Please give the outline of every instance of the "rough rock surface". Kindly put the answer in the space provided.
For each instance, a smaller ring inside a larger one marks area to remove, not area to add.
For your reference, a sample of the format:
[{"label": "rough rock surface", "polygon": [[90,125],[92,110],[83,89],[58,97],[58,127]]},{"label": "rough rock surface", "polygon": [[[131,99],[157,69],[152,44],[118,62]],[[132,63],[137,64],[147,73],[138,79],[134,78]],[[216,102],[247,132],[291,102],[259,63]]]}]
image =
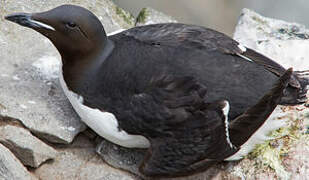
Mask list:
[{"label": "rough rock surface", "polygon": [[35,180],[36,178],[31,175],[27,170],[19,161],[7,148],[0,144],[0,179],[5,180]]},{"label": "rough rock surface", "polygon": [[[31,30],[3,20],[1,16],[0,27],[1,25],[0,38],[0,103],[0,115],[12,117],[19,120],[35,134],[51,142],[60,143],[70,143],[79,132],[85,129],[85,125],[81,123],[62,91],[57,78],[60,57],[57,51],[46,38]],[[50,9],[59,5],[68,3],[81,5],[89,9],[97,15],[102,21],[107,32],[114,31],[123,28],[128,28],[134,26],[134,18],[120,8],[116,7],[112,1],[105,0],[101,1],[68,1],[70,0],[63,1],[57,0],[45,1],[33,0],[35,1],[20,0],[22,1],[13,0],[7,1],[5,0],[0,2],[0,10],[3,15],[16,12],[37,12]]]},{"label": "rough rock surface", "polygon": [[[308,117],[309,109],[304,105],[291,107],[277,107],[277,109],[282,109],[285,113],[276,119],[280,120],[287,119],[287,125],[283,128],[270,134],[276,140],[268,141],[258,146],[250,156],[242,161],[236,166],[231,169],[231,172],[241,178],[250,179],[309,179],[309,175],[308,171],[309,165],[309,146],[308,142],[309,138],[308,131]],[[264,17],[248,9],[244,9],[241,15],[237,26],[235,30],[234,37],[238,42],[267,56],[281,64],[286,68],[293,67],[295,71],[309,70],[308,56],[309,46],[309,30],[302,25]]]},{"label": "rough rock surface", "polygon": [[308,58],[309,42],[309,30],[303,25],[295,23],[291,23],[283,21],[264,17],[248,9],[244,9],[241,15],[237,26],[234,33],[234,39],[238,41],[248,47],[256,50],[275,60],[285,67],[287,68],[292,67],[296,70],[308,70],[309,68]]},{"label": "rough rock surface", "polygon": [[109,166],[104,162],[100,156],[96,154],[94,144],[85,136],[81,133],[76,139],[72,145],[67,145],[57,146],[56,148],[59,153],[56,159],[52,162],[43,164],[43,165],[34,171],[34,173],[39,179],[46,180],[136,180],[135,176],[131,175],[130,174],[113,168]]},{"label": "rough rock surface", "polygon": [[131,149],[125,148],[109,142],[109,141],[103,139],[97,146],[96,148],[96,152],[102,157],[104,161],[116,168],[123,169],[137,175],[141,175],[138,171],[138,167],[144,158],[146,151],[145,149]]},{"label": "rough rock surface", "polygon": [[149,25],[149,24],[166,23],[175,23],[177,22],[176,19],[173,18],[163,13],[151,8],[147,7],[148,8],[143,8],[140,12],[137,18],[136,22],[136,26]]},{"label": "rough rock surface", "polygon": [[6,124],[0,126],[0,142],[13,152],[14,154],[24,165],[32,167],[37,167],[47,160],[52,159],[56,157],[57,153],[54,149],[35,137],[28,131],[22,127],[21,127],[14,125]]}]

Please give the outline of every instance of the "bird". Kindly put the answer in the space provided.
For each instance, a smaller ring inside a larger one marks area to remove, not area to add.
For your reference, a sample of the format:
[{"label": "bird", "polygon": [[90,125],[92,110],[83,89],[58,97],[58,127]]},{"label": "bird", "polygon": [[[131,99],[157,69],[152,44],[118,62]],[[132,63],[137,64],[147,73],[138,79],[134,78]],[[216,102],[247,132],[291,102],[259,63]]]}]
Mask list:
[{"label": "bird", "polygon": [[83,7],[67,4],[44,12],[34,13],[16,13],[8,15],[4,19],[32,29],[49,39],[61,55],[61,64],[59,78],[63,91],[82,120],[99,135],[114,143],[127,148],[148,148],[147,152],[143,161],[138,168],[143,175],[150,177],[172,177],[185,176],[206,170],[214,164],[226,160],[237,160],[243,156],[238,154],[248,143],[278,105],[295,105],[304,103],[307,99],[306,94],[309,81],[303,72],[295,71],[291,68],[286,69],[275,61],[241,44],[224,34],[217,31],[200,26],[177,23],[164,23],[136,27],[108,36],[98,18],[90,11]]}]

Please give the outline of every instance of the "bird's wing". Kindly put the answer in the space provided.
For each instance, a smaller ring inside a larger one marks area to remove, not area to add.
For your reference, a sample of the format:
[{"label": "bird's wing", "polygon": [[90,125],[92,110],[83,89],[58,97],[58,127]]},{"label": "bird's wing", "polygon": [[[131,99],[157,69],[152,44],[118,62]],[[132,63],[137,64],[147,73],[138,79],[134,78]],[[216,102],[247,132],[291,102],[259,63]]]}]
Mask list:
[{"label": "bird's wing", "polygon": [[135,39],[139,41],[147,44],[151,44],[155,46],[167,46],[184,47],[205,50],[217,50],[221,51],[225,53],[229,53],[233,54],[242,52],[238,46],[238,42],[225,35],[222,33],[206,28],[200,26],[190,25],[175,23],[169,23],[165,24],[157,24],[145,26],[136,27],[128,30],[122,33],[127,36],[133,37]]},{"label": "bird's wing", "polygon": [[[276,62],[269,58],[249,48],[245,48],[247,49],[240,54],[241,55],[251,60],[257,64],[264,66],[264,68],[278,76],[282,76],[286,71],[286,69],[282,66]],[[298,88],[302,87],[301,86],[298,79],[295,76],[297,75],[292,75],[289,81],[289,84],[293,87]]]},{"label": "bird's wing", "polygon": [[[175,77],[171,75],[163,75],[151,79],[149,84],[143,92],[132,96],[129,102],[128,109],[123,118],[131,117],[139,127],[135,129],[141,129],[143,135],[150,138],[159,137],[165,137],[169,132],[170,128],[186,121],[191,115],[191,111],[198,109],[205,104],[204,101],[204,97],[206,93],[206,87],[198,83],[194,78],[187,76],[179,77]],[[131,125],[126,125],[127,127]]]},{"label": "bird's wing", "polygon": [[151,147],[148,152],[139,170],[147,176],[158,177],[162,176],[169,177],[188,175],[208,168],[216,162],[222,161],[239,150],[239,148],[270,115],[279,102],[292,74],[292,70],[290,68],[278,81],[271,90],[262,97],[257,104],[251,107],[243,114],[233,121],[230,128],[227,119],[228,108],[226,101],[216,102],[209,104],[202,104],[189,110],[190,113],[184,121],[175,125],[166,126],[165,132],[169,132],[164,136],[158,136],[148,137],[151,143]]},{"label": "bird's wing", "polygon": [[154,177],[171,177],[182,176],[205,170],[215,163],[223,160],[227,157],[233,154],[238,150],[229,140],[225,118],[227,117],[222,115],[223,111],[219,105],[225,101],[212,104],[213,106],[205,109],[193,112],[190,118],[181,124],[170,129],[171,136],[155,138],[150,138],[151,146],[140,168],[140,170],[144,175]]},{"label": "bird's wing", "polygon": [[262,97],[257,104],[253,106],[246,111],[241,115],[233,120],[230,125],[230,133],[234,135],[231,137],[231,141],[233,142],[235,146],[239,147],[248,140],[255,131],[259,129],[265,121],[270,115],[279,103],[284,93],[284,91],[287,86],[292,74],[292,67],[283,74],[271,90]]},{"label": "bird's wing", "polygon": [[227,120],[228,104],[224,101],[209,103],[205,103],[204,97],[206,93],[206,87],[200,84],[193,77],[183,77],[163,76],[158,78],[153,79],[149,88],[145,93],[136,95],[132,99],[130,103],[131,107],[131,113],[134,118],[135,123],[141,130],[140,134],[148,138],[151,143],[151,147],[146,158],[140,168],[141,172],[148,176],[177,176],[191,173],[205,169],[214,163],[222,160],[237,151],[237,148],[232,145],[229,140],[226,126]]},{"label": "bird's wing", "polygon": [[[158,24],[139,27],[136,27],[122,33],[128,36],[132,37],[144,43],[149,44],[156,46],[167,46],[184,47],[204,50],[211,51],[219,51],[223,53],[239,56],[243,58],[251,60],[253,62],[262,66],[269,71],[277,75],[278,76],[282,76],[286,70],[285,68],[276,62],[269,58],[249,48],[247,48],[241,45],[236,41],[222,33],[206,28],[199,26],[182,24],[174,23],[169,23],[165,24]],[[293,75],[290,80],[289,84],[293,87],[300,88],[300,84],[298,79]]]},{"label": "bird's wing", "polygon": [[215,111],[222,109],[215,109],[211,110],[205,110],[202,112],[197,112],[194,114],[194,118],[171,130],[172,136],[159,138],[150,139],[151,146],[144,160],[139,169],[144,175],[154,177],[172,177],[188,175],[205,170],[217,162],[219,162],[237,151],[237,149],[227,140],[226,127],[225,129],[224,117],[220,117],[220,113]]}]

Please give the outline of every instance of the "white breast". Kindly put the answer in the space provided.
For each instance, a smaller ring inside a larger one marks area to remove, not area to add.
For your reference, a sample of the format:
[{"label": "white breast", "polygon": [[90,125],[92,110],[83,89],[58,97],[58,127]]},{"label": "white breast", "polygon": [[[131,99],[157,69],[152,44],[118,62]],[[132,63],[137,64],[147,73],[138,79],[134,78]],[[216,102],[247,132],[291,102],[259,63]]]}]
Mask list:
[{"label": "white breast", "polygon": [[132,148],[147,148],[150,146],[150,142],[144,137],[139,135],[131,135],[122,130],[118,130],[118,122],[115,116],[111,113],[107,112],[103,112],[97,109],[93,109],[83,105],[83,98],[80,96],[69,90],[64,80],[62,72],[62,68],[60,65],[60,76],[59,74],[60,82],[64,92],[75,110],[81,118],[83,122],[84,122],[99,135],[112,142],[121,146]]}]

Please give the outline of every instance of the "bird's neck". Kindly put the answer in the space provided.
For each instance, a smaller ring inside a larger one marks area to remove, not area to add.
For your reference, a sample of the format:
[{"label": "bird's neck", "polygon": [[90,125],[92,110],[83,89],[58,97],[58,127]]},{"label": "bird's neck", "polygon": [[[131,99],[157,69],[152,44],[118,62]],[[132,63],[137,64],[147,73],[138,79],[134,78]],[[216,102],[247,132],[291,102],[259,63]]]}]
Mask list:
[{"label": "bird's neck", "polygon": [[92,51],[86,54],[77,54],[73,56],[65,54],[61,54],[63,63],[62,68],[64,79],[69,89],[77,93],[81,93],[90,87],[94,80],[93,77],[97,75],[103,64],[108,58],[112,53],[114,48],[114,44],[111,40],[107,40],[104,44],[99,46]]}]

